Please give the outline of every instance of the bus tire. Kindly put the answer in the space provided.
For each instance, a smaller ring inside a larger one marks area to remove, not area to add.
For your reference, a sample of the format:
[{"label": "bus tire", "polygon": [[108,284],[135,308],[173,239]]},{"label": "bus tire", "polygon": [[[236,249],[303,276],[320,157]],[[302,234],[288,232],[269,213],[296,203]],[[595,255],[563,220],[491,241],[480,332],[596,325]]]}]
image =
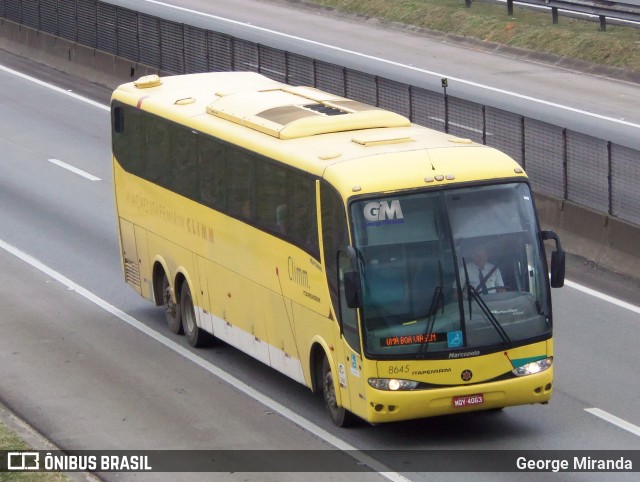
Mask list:
[{"label": "bus tire", "polygon": [[182,328],[180,304],[176,302],[174,303],[172,299],[170,285],[166,273],[164,273],[162,281],[162,301],[165,312],[165,319],[169,328],[173,333],[180,334],[183,332]]},{"label": "bus tire", "polygon": [[203,330],[197,325],[194,305],[193,300],[188,283],[184,282],[182,286],[180,300],[182,319],[182,328],[189,344],[193,347],[202,347],[209,343],[211,339],[211,335]]},{"label": "bus tire", "polygon": [[340,427],[346,427],[352,425],[355,416],[350,412],[344,408],[337,405],[337,401],[333,376],[329,362],[325,355],[323,362],[322,369],[322,391],[325,405],[334,424]]}]

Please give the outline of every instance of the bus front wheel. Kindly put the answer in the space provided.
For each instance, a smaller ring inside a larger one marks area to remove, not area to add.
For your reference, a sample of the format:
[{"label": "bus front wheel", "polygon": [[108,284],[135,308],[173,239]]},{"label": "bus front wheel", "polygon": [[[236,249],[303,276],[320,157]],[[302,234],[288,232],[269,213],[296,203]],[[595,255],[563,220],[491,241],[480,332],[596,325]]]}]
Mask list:
[{"label": "bus front wheel", "polygon": [[325,405],[334,424],[340,427],[346,427],[352,424],[353,422],[354,415],[343,407],[338,406],[333,376],[329,362],[326,356],[324,357],[322,369],[322,386]]},{"label": "bus front wheel", "polygon": [[164,273],[162,283],[162,298],[166,321],[169,328],[173,333],[180,334],[182,333],[182,328],[180,306],[179,304],[173,301],[171,289],[167,276]]}]

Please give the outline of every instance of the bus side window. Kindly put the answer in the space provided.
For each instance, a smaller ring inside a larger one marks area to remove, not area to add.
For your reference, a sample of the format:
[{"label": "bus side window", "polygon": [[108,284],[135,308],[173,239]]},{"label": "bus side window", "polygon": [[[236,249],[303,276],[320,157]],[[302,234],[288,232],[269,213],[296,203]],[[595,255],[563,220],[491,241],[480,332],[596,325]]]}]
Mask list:
[{"label": "bus side window", "polygon": [[[256,162],[255,215],[258,226],[270,232],[280,234],[280,231],[285,231],[285,214],[287,204],[286,189],[288,173],[284,167],[268,162]],[[279,221],[282,225],[277,225]],[[280,219],[277,218],[280,213]]]},{"label": "bus side window", "polygon": [[146,163],[145,152],[141,147],[143,143],[141,124],[141,116],[138,110],[128,106],[121,105],[114,108],[113,133],[113,152],[118,162],[126,171],[142,177],[146,176],[145,169]]},{"label": "bus side window", "polygon": [[225,144],[214,138],[202,136],[198,136],[198,159],[199,167],[198,171],[199,191],[199,199],[206,205],[220,211],[225,212],[227,208],[226,203],[227,193],[225,181],[226,177],[225,172],[226,160],[228,149]]},{"label": "bus side window", "polygon": [[320,259],[319,250],[319,239],[317,227],[317,218],[315,184],[315,179],[298,172],[288,172],[288,194],[287,225],[287,236],[292,242],[306,251],[317,259]]},{"label": "bus side window", "polygon": [[114,133],[120,134],[124,133],[124,114],[122,105],[117,107],[114,107],[113,112],[113,129]]},{"label": "bus side window", "polygon": [[230,215],[247,221],[252,221],[254,217],[254,203],[252,194],[255,163],[253,159],[241,151],[237,151],[231,156],[227,160],[225,183],[228,187],[227,194],[227,209]]},{"label": "bus side window", "polygon": [[276,231],[280,234],[286,235],[287,231],[288,221],[287,222],[288,216],[288,208],[287,204],[282,204],[277,206],[276,211]]},{"label": "bus side window", "polygon": [[171,129],[171,156],[173,160],[172,167],[172,187],[174,191],[191,199],[198,200],[197,160],[196,149],[196,135],[190,130],[179,128]]},{"label": "bus side window", "polygon": [[171,187],[172,183],[172,161],[170,153],[169,130],[169,124],[165,120],[154,117],[146,117],[143,124],[144,142],[142,150],[146,159],[146,163],[144,175],[147,179],[164,187]]}]

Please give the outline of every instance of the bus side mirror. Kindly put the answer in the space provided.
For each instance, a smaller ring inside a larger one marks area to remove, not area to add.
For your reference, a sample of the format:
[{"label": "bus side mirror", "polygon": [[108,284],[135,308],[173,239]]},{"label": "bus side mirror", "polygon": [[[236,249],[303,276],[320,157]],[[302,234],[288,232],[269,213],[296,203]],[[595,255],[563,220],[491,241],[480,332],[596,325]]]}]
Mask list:
[{"label": "bus side mirror", "polygon": [[564,286],[565,270],[565,253],[561,246],[558,235],[552,231],[542,231],[542,240],[554,240],[557,248],[551,253],[550,282],[552,288],[559,288]]},{"label": "bus side mirror", "polygon": [[551,278],[550,283],[552,288],[558,288],[563,287],[564,283],[565,271],[565,251],[552,251],[551,258]]},{"label": "bus side mirror", "polygon": [[345,300],[348,308],[358,308],[362,306],[362,292],[359,274],[355,271],[348,271],[343,273]]},{"label": "bus side mirror", "polygon": [[340,288],[343,293],[345,305],[350,309],[362,307],[362,287],[360,278],[360,274],[358,270],[358,256],[356,250],[351,246],[346,246],[338,252],[339,282]]}]

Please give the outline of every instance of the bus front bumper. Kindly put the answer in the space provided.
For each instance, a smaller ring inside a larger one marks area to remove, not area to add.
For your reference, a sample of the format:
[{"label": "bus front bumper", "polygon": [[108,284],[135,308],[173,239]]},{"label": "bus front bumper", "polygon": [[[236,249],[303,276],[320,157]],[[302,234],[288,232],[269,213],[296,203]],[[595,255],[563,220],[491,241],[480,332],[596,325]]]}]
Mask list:
[{"label": "bus front bumper", "polygon": [[443,388],[405,391],[385,391],[367,387],[367,412],[364,418],[370,423],[380,423],[422,418],[450,414],[487,410],[511,406],[541,403],[547,403],[551,397],[553,389],[553,366],[541,373],[501,381]]}]

